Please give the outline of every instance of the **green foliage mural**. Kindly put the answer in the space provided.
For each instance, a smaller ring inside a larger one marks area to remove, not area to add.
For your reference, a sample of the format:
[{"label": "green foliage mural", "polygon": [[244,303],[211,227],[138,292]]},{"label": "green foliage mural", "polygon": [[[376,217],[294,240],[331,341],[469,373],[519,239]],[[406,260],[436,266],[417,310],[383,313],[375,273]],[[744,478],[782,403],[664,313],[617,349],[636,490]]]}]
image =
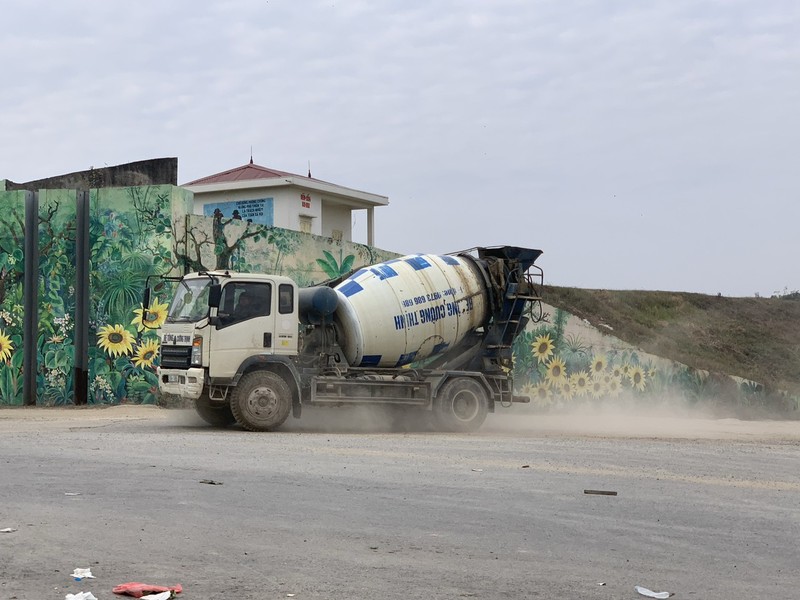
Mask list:
[{"label": "green foliage mural", "polygon": [[329,278],[334,279],[351,272],[355,256],[351,254],[343,258],[343,252],[340,248],[338,261],[328,250],[323,250],[324,259],[317,259],[316,261],[323,271]]},{"label": "green foliage mural", "polygon": [[[182,264],[176,253],[176,240],[182,239],[185,214],[191,209],[191,194],[174,186],[144,186],[140,187],[93,190],[90,197],[90,288],[89,403],[155,402],[157,386],[155,373],[158,357],[157,328],[166,316],[166,303],[154,300],[146,323],[142,323],[141,297],[147,275],[181,272]],[[39,190],[38,230],[39,234],[38,335],[36,341],[36,404],[53,406],[74,403],[74,331],[76,259],[75,237],[76,221],[76,192],[72,190]],[[25,201],[23,192],[0,192],[6,210],[0,221],[0,404],[22,405],[23,317],[23,286]]]},{"label": "green foliage mural", "polygon": [[24,192],[0,192],[4,214],[0,220],[0,404],[19,405],[23,403],[22,366],[23,301],[24,258],[23,250],[25,210],[24,205]]},{"label": "green foliage mural", "polygon": [[156,403],[158,384],[155,372],[158,365],[158,343],[157,330],[166,318],[167,298],[152,299],[147,321],[143,323],[141,299],[147,276],[181,272],[182,264],[175,241],[183,237],[182,223],[191,206],[191,194],[173,186],[143,186],[127,188],[109,188],[92,191],[90,225],[91,261],[90,284],[92,292],[90,311],[90,339],[96,340],[89,348],[89,403]]},{"label": "green foliage mural", "polygon": [[74,325],[72,317],[75,310],[75,254],[76,192],[68,190],[42,190],[39,194],[39,267],[41,275],[39,282],[39,324],[37,346],[37,404],[61,405],[73,403],[74,391],[73,373],[74,355]]}]

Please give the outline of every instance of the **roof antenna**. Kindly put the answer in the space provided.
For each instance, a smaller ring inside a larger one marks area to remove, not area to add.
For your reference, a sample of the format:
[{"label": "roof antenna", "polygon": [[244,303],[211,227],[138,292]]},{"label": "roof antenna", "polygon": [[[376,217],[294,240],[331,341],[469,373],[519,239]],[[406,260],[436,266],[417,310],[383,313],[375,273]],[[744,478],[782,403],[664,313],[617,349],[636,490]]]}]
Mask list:
[{"label": "roof antenna", "polygon": [[310,159],[308,162],[308,178],[310,178],[312,177],[310,163]]},{"label": "roof antenna", "polygon": [[251,144],[250,161],[249,165],[250,164],[253,165],[253,149]]}]

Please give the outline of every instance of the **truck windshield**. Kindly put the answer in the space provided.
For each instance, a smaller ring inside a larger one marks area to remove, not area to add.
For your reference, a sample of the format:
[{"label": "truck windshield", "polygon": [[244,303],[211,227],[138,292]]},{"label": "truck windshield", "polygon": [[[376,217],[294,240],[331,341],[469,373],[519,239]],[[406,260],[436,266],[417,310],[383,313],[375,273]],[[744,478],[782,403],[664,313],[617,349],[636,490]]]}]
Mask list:
[{"label": "truck windshield", "polygon": [[195,322],[207,316],[209,308],[208,299],[211,280],[207,278],[182,280],[177,289],[176,294],[169,308],[167,322]]}]

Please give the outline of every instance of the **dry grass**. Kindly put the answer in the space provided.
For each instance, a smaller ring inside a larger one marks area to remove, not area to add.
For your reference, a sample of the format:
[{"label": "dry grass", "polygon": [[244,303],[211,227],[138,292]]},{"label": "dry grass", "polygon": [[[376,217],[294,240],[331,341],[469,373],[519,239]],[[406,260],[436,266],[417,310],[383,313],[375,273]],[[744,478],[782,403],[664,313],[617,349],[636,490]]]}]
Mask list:
[{"label": "dry grass", "polygon": [[762,383],[769,389],[782,389],[794,394],[800,393],[800,300],[794,295],[782,298],[733,298],[681,292],[596,290],[546,286],[543,295],[546,302],[597,325],[603,323],[613,327],[613,335],[646,351],[701,369],[740,376]]}]

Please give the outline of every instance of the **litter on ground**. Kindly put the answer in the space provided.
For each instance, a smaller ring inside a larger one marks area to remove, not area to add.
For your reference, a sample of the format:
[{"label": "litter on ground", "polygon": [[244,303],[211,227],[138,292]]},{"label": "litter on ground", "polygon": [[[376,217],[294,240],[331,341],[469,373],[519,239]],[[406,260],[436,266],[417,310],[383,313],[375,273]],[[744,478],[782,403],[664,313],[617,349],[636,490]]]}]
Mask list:
[{"label": "litter on ground", "polygon": [[170,592],[173,591],[177,594],[182,593],[182,586],[178,584],[174,586],[164,586],[148,584],[137,582],[128,582],[114,587],[112,590],[115,594],[131,596],[137,598],[141,598],[147,594],[154,593]]},{"label": "litter on ground", "polygon": [[96,578],[91,572],[91,568],[75,568],[73,572],[70,576],[74,578],[76,582],[86,578]]},{"label": "litter on ground", "polygon": [[78,592],[77,594],[73,594],[69,593],[65,595],[65,600],[99,600],[90,592],[86,591],[84,592]]},{"label": "litter on ground", "polygon": [[635,591],[641,595],[652,598],[658,599],[660,600],[669,598],[672,594],[669,592],[664,591],[660,592],[655,592],[641,586],[635,586]]}]

